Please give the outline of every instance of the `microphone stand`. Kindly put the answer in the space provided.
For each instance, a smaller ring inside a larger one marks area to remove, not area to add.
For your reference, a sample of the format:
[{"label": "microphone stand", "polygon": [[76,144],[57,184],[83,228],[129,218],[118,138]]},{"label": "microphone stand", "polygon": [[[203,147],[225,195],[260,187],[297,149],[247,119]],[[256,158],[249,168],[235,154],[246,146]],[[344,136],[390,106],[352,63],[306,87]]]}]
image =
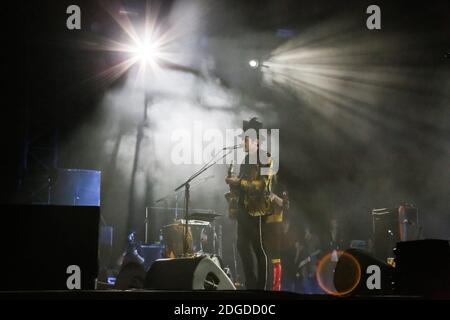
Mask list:
[{"label": "microphone stand", "polygon": [[[175,204],[176,204],[174,209],[176,210],[176,218],[178,218],[177,213],[178,205],[177,207],[178,201],[178,195],[184,190],[180,190],[177,192],[173,192],[173,191],[154,201],[153,203],[156,204],[166,200],[167,199],[173,196],[175,196]],[[199,180],[194,184],[191,184],[191,189],[193,189],[193,187],[197,187],[202,185],[202,184],[215,177],[214,175],[210,175]]]},{"label": "microphone stand", "polygon": [[191,182],[197,177],[221,160],[233,152],[234,149],[237,149],[234,147],[230,148],[223,148],[221,151],[230,150],[218,159],[213,161],[212,160],[206,164],[190,177],[182,184],[174,190],[176,192],[184,187],[185,199],[185,206],[184,210],[185,220],[184,230],[183,243],[183,256],[187,258],[188,244],[188,238],[189,210],[190,188]]},{"label": "microphone stand", "polygon": [[[160,202],[164,201],[170,197],[175,196],[175,208],[168,208],[175,211],[175,221],[178,220],[178,212],[179,210],[178,205],[178,201],[179,193],[183,191],[181,190],[177,192],[172,192],[154,201],[154,204],[160,203]],[[149,224],[150,218],[149,210],[149,206],[147,205],[145,209],[145,243],[148,243]],[[208,181],[210,179],[214,177],[214,175],[212,175],[204,178],[196,182],[195,184],[191,185],[191,190],[192,188],[193,187],[197,187]],[[160,208],[154,207],[150,207],[150,209],[162,209]]]}]

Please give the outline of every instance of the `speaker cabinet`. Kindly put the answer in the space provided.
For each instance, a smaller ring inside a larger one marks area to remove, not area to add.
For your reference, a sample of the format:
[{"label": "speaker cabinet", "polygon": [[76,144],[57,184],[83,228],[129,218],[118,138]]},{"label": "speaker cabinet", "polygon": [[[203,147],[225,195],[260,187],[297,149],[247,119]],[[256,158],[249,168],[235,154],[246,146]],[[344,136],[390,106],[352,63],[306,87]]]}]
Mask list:
[{"label": "speaker cabinet", "polygon": [[395,255],[397,275],[397,285],[400,293],[407,294],[418,294],[430,296],[450,298],[450,246],[448,240],[430,239],[424,240],[420,240],[403,242],[399,242],[395,251]]},{"label": "speaker cabinet", "polygon": [[399,221],[398,208],[385,208],[383,209],[374,209],[372,212],[373,224],[374,246],[374,255],[379,259],[386,262],[388,257],[393,257],[394,254],[393,251],[397,242],[400,241],[400,236]]},{"label": "speaker cabinet", "polygon": [[74,272],[68,272],[68,266],[79,266],[81,289],[94,289],[98,270],[99,207],[79,206],[7,205],[1,205],[2,220],[0,224],[0,246],[1,252],[0,273],[1,277],[0,290],[10,291],[17,290],[67,290],[67,280]]},{"label": "speaker cabinet", "polygon": [[418,209],[412,205],[406,204],[402,204],[398,207],[392,208],[372,209],[374,242],[374,253],[377,258],[384,261],[394,256],[393,251],[396,246],[397,242],[404,241],[418,240],[421,233],[421,228],[419,224]]},{"label": "speaker cabinet", "polygon": [[209,257],[197,257],[195,258],[158,259],[154,262],[147,274],[145,285],[146,289],[181,290],[236,290],[235,286],[222,269]]}]

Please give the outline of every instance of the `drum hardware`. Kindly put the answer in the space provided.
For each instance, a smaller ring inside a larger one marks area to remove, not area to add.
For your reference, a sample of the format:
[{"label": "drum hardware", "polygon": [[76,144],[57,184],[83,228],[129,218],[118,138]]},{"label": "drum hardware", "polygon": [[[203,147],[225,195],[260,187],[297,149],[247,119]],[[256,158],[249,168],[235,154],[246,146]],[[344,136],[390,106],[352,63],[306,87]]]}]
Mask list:
[{"label": "drum hardware", "polygon": [[[180,222],[177,211],[180,211],[180,215],[184,215],[184,211],[177,206],[173,207],[153,206],[145,206],[144,232],[144,243],[148,243],[152,242],[152,232],[151,223],[155,224],[160,228],[167,224],[169,224],[172,222],[167,221],[164,223],[158,225],[158,221],[162,220],[159,215],[156,221],[152,221],[152,212],[157,212],[161,211],[165,212],[169,215],[173,212],[175,213],[172,224]],[[217,218],[221,216],[221,214],[217,213],[213,210],[196,208],[191,210],[194,212],[189,215],[189,221],[194,220],[196,224],[206,225],[206,222],[213,222]],[[157,242],[159,240],[153,239]],[[161,229],[158,230],[161,232]],[[180,219],[184,221],[184,219]]]},{"label": "drum hardware", "polygon": [[148,207],[146,207],[145,210],[145,239],[144,243],[148,243],[148,234],[149,220]]},{"label": "drum hardware", "polygon": [[[172,192],[154,201],[154,205],[166,201],[174,196],[175,200],[175,208],[155,207],[150,207],[150,209],[165,210],[173,210],[175,214],[174,215],[174,219],[176,220],[180,218],[180,217],[183,213],[184,208],[180,208],[178,204],[178,200],[180,196],[180,194],[185,190],[177,190],[179,191]],[[196,183],[191,183],[190,186],[190,190],[192,190],[202,185],[202,184],[215,177],[215,175],[210,175],[208,176],[197,180]],[[192,209],[193,211],[197,211],[197,210],[201,211],[201,209]],[[202,219],[197,219],[200,220]]]},{"label": "drum hardware", "polygon": [[[196,178],[206,171],[221,160],[233,152],[235,150],[231,149],[223,148],[221,151],[227,150],[229,152],[223,152],[222,156],[218,158],[215,155],[212,160],[207,163],[173,191],[177,192],[180,190],[184,189],[185,199],[184,218],[187,222],[189,219],[189,210],[190,190],[191,182]],[[188,244],[187,240],[188,230],[188,222],[184,226],[184,234],[183,241],[184,255],[187,255]]]},{"label": "drum hardware", "polygon": [[[214,256],[216,253],[216,242],[217,238],[216,229],[214,222],[220,215],[211,211],[207,212],[195,212],[190,214],[189,205],[191,187],[201,183],[192,184],[193,180],[199,176],[215,164],[233,152],[233,149],[222,148],[223,155],[218,158],[215,156],[199,170],[187,179],[184,183],[177,187],[174,191],[177,198],[179,193],[184,190],[184,217],[178,220],[178,205],[176,202],[175,214],[175,223],[167,225],[162,228],[162,236],[165,249],[165,253],[166,257],[177,258],[191,258],[197,255],[205,256],[204,247],[205,242],[212,238],[212,249]],[[195,252],[194,247],[194,235],[197,235],[195,231],[198,227],[202,227],[198,237],[199,251]],[[218,257],[214,263],[219,264],[222,270],[221,262]],[[146,208],[146,224],[148,224],[148,208]],[[169,196],[156,200],[156,203],[164,200]],[[212,236],[208,237],[206,231],[212,231]],[[203,183],[210,178],[203,179]],[[183,259],[175,259],[175,261],[179,261]],[[219,231],[221,234],[221,227]],[[180,242],[182,245],[180,248]],[[220,252],[223,250],[220,248]]]},{"label": "drum hardware", "polygon": [[[173,222],[162,226],[159,230],[159,241],[156,242],[161,244],[165,247],[163,255],[165,258],[183,257],[183,249],[182,245],[184,240],[184,233],[183,229],[187,225],[189,229],[188,234],[188,245],[187,256],[191,256],[194,254],[222,254],[221,237],[221,226],[215,224],[215,220],[222,215],[210,209],[192,209],[196,210],[188,216],[189,220],[181,219],[173,220]],[[176,208],[158,207],[147,207],[146,210],[145,228],[146,232],[146,243],[148,243],[149,234],[150,210],[172,211]]]},{"label": "drum hardware", "polygon": [[[210,224],[210,222],[201,220],[195,220],[191,219],[193,220],[187,220],[187,224],[190,226],[209,226]],[[184,225],[186,224],[186,220],[184,219],[180,219],[175,222],[177,224]]]},{"label": "drum hardware", "polygon": [[198,220],[212,222],[217,218],[218,218],[222,216],[222,214],[218,214],[213,212],[196,212],[189,214],[189,219],[196,220]]},{"label": "drum hardware", "polygon": [[[219,225],[218,228],[219,229],[217,239],[218,241],[217,254],[222,257],[223,256],[222,245],[223,244],[222,239],[223,234],[222,231],[222,225]],[[216,245],[215,248],[216,250]],[[215,224],[214,225],[215,227]]]},{"label": "drum hardware", "polygon": [[186,242],[188,247],[186,249],[183,247],[185,239],[184,230],[185,224],[174,223],[174,224],[167,225],[162,228],[162,239],[164,246],[164,256],[167,258],[175,258],[180,257],[186,254],[186,256],[194,254],[193,245],[192,229],[189,225],[188,232]]},{"label": "drum hardware", "polygon": [[184,231],[184,227],[187,225],[189,229],[188,232],[188,255],[191,256],[194,254],[199,255],[207,254],[222,255],[221,237],[222,238],[221,232],[222,228],[219,224],[218,228],[214,223],[206,221],[196,220],[188,220],[188,225],[183,218],[174,223],[164,226],[161,231],[162,237],[162,242],[165,246],[165,252],[164,256],[167,258],[174,257],[178,257],[182,256],[182,247]]}]

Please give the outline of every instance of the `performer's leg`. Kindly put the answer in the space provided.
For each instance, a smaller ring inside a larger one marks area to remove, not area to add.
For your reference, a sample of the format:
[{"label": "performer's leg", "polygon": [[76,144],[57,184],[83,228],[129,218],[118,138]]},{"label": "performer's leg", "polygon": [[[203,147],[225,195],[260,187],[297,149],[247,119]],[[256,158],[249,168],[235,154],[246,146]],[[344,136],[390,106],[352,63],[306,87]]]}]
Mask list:
[{"label": "performer's leg", "polygon": [[273,223],[272,230],[272,261],[273,270],[272,287],[272,291],[281,291],[282,272],[281,255],[281,240],[283,235],[282,232],[282,222]]},{"label": "performer's leg", "polygon": [[245,285],[246,289],[256,289],[256,279],[254,271],[254,267],[253,254],[251,248],[251,241],[249,237],[249,230],[242,225],[242,223],[239,223],[238,226],[237,249],[241,258],[245,279]]},{"label": "performer's leg", "polygon": [[281,222],[266,222],[263,229],[264,247],[270,262],[271,262],[270,266],[267,271],[268,271],[268,278],[267,289],[274,291],[281,291],[281,275],[282,277],[281,268],[281,241],[282,233],[281,226],[282,228]]},{"label": "performer's leg", "polygon": [[272,290],[275,291],[281,291],[281,282],[282,272],[281,259],[272,259],[272,263],[273,271]]},{"label": "performer's leg", "polygon": [[[267,255],[268,261],[272,261],[274,257],[273,256],[273,245],[272,247],[273,240],[271,236],[272,236],[272,223],[268,223],[267,222],[263,223],[263,242],[265,251]],[[273,281],[273,270],[274,269],[269,266],[267,270],[267,279],[266,290],[272,290],[271,285]]]},{"label": "performer's leg", "polygon": [[262,223],[263,225],[262,217],[257,217],[256,220],[258,230],[257,231],[256,237],[254,237],[253,246],[255,253],[257,261],[257,289],[266,290],[268,261],[264,246],[263,240]]}]

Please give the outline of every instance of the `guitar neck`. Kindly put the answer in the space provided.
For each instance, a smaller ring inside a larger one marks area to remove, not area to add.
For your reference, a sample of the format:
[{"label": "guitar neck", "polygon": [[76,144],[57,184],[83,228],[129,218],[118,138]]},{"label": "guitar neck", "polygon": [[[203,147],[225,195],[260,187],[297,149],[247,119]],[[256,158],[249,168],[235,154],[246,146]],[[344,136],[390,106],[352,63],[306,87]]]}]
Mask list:
[{"label": "guitar neck", "polygon": [[232,161],[228,169],[227,175],[228,177],[232,177],[233,173],[233,163]]}]

